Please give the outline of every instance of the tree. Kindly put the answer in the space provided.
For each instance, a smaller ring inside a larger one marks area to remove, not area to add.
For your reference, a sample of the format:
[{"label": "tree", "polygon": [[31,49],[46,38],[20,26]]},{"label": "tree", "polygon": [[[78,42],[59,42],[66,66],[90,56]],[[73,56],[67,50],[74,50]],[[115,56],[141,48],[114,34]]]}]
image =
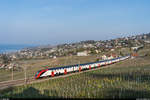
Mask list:
[{"label": "tree", "polygon": [[6,64],[10,63],[11,60],[12,59],[5,54],[3,54],[2,57],[2,61],[5,65]]},{"label": "tree", "polygon": [[119,54],[122,56],[124,56],[124,55],[120,50]]}]

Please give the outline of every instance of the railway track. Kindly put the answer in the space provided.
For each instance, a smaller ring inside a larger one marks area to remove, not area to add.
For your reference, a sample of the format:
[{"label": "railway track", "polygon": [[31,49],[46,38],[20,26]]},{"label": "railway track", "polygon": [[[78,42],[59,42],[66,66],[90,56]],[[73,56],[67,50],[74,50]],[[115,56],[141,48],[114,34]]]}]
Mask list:
[{"label": "railway track", "polygon": [[96,68],[90,70],[86,70],[79,72],[71,73],[64,75],[56,76],[52,77],[48,77],[40,79],[36,79],[38,80],[34,79],[34,77],[31,77],[31,78],[24,80],[26,79],[22,79],[10,81],[0,82],[0,90],[5,89],[11,87],[23,85],[29,84],[36,83],[48,80],[53,79],[61,78],[68,77],[68,76],[80,74],[84,72],[88,72],[100,69],[112,67],[112,65],[116,64],[115,63],[113,64],[104,66]]}]

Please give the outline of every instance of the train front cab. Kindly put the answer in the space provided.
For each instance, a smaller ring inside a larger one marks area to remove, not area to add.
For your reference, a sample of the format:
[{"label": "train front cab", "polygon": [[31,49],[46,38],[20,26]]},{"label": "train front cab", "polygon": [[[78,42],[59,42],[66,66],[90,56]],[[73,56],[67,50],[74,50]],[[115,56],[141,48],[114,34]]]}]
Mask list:
[{"label": "train front cab", "polygon": [[48,70],[42,70],[38,71],[35,75],[35,79],[44,78],[42,77],[41,77],[43,73],[47,71]]},{"label": "train front cab", "polygon": [[37,71],[34,77],[36,78],[34,79],[38,79],[39,78],[38,75],[39,74],[41,70],[39,71]]}]

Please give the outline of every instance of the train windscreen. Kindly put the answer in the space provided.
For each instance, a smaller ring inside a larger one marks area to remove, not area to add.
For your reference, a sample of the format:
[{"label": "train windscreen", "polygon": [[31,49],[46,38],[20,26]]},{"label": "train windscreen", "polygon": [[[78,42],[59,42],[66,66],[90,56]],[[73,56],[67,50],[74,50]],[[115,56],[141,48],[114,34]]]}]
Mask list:
[{"label": "train windscreen", "polygon": [[35,74],[35,77],[37,77],[37,76],[41,70],[39,71]]}]

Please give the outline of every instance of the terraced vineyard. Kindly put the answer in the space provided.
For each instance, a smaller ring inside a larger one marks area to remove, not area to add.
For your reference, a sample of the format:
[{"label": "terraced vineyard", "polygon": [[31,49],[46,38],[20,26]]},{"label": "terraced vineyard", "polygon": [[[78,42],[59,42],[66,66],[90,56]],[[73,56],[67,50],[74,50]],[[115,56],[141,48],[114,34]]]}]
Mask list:
[{"label": "terraced vineyard", "polygon": [[109,68],[101,69],[89,72],[82,73],[77,75],[69,76],[69,77],[50,80],[39,83],[30,84],[22,86],[15,87],[11,87],[0,92],[1,96],[2,97],[23,98],[75,98],[150,98],[150,63],[149,61],[150,57],[141,57],[139,58],[131,59],[111,65],[110,66]]}]

